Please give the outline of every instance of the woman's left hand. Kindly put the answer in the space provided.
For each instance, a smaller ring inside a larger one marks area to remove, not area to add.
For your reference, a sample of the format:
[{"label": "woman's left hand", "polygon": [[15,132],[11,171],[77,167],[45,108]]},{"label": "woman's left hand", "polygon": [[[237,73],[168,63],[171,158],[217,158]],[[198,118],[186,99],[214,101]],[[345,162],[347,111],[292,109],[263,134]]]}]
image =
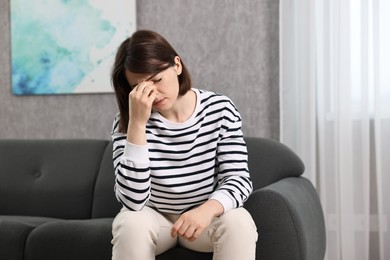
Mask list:
[{"label": "woman's left hand", "polygon": [[171,231],[171,236],[175,238],[177,234],[178,235],[189,241],[193,241],[197,239],[201,234],[210,224],[213,218],[219,216],[223,213],[224,209],[221,203],[215,200],[209,200],[203,204],[198,207],[188,211],[182,214],[179,218],[174,224]]}]

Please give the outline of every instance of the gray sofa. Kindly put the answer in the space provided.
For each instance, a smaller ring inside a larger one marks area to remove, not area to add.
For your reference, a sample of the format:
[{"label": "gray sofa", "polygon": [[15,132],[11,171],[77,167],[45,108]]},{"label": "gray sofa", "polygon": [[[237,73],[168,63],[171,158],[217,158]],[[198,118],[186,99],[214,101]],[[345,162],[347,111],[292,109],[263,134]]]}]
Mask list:
[{"label": "gray sofa", "polygon": [[[89,260],[106,260],[111,258],[111,223],[120,207],[114,196],[113,189],[114,176],[112,162],[112,144],[106,140],[0,140],[0,260]],[[252,215],[258,228],[259,238],[257,245],[257,259],[322,260],[325,253],[325,231],[323,214],[318,196],[315,189],[309,181],[301,176],[304,170],[303,163],[291,150],[281,143],[271,140],[259,138],[246,138],[249,155],[249,166],[255,190],[244,206]],[[212,259],[212,254],[198,253],[177,247],[157,257],[158,260],[175,259]]]}]

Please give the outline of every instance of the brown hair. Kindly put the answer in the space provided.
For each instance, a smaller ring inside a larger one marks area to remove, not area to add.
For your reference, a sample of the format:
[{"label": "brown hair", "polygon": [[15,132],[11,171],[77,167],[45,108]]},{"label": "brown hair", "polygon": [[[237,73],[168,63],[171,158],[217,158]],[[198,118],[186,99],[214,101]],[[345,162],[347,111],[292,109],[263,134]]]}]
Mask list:
[{"label": "brown hair", "polygon": [[[130,37],[123,41],[119,47],[116,56],[111,75],[112,84],[115,92],[120,114],[119,132],[126,133],[129,119],[129,94],[132,89],[125,77],[125,70],[135,73],[153,75],[158,73],[170,67],[175,65],[174,57],[179,56],[167,40],[157,33],[152,31],[144,30],[139,30]],[[186,94],[191,88],[191,78],[187,69],[182,60],[181,59],[182,73],[178,76],[179,86],[179,96]]]}]

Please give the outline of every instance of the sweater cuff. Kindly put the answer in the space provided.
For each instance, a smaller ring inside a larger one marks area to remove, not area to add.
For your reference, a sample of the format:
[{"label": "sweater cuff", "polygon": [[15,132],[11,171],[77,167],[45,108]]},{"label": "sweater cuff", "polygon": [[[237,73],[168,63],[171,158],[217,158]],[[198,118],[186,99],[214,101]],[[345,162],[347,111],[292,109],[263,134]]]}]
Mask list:
[{"label": "sweater cuff", "polygon": [[124,154],[124,158],[125,158],[130,161],[137,162],[141,162],[146,163],[144,162],[149,162],[148,146],[146,145],[137,145],[130,143],[126,141],[125,145]]},{"label": "sweater cuff", "polygon": [[224,213],[225,213],[234,208],[234,203],[231,198],[231,197],[226,194],[222,191],[218,191],[210,195],[209,199],[212,199],[216,200],[221,203],[224,209]]}]

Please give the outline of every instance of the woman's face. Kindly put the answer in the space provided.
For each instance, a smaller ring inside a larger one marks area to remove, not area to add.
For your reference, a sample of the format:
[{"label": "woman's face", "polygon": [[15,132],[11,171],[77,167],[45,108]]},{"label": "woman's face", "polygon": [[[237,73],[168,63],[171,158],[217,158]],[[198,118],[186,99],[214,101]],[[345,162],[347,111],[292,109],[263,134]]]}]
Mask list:
[{"label": "woman's face", "polygon": [[167,111],[173,108],[177,100],[179,91],[179,86],[178,75],[180,75],[182,71],[182,67],[181,64],[180,59],[177,55],[175,58],[175,65],[170,67],[163,71],[154,75],[140,74],[131,72],[126,70],[125,75],[129,85],[133,87],[142,82],[149,82],[155,86],[157,91],[157,97],[153,104],[153,110],[160,112]]}]

